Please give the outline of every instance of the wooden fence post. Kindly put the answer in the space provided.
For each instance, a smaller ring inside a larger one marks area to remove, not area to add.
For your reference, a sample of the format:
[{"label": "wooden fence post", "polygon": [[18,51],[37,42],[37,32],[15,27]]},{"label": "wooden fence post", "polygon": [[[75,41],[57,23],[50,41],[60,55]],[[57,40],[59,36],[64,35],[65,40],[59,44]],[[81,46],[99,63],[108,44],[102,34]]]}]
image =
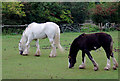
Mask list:
[{"label": "wooden fence post", "polygon": [[102,30],[102,23],[97,24],[99,25],[99,28],[101,32]]}]

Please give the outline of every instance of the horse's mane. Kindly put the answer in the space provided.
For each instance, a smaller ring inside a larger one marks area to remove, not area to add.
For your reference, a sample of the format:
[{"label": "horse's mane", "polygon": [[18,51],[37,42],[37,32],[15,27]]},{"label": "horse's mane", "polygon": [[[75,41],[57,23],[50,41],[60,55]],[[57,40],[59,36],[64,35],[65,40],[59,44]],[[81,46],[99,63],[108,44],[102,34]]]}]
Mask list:
[{"label": "horse's mane", "polygon": [[32,22],[34,23],[29,24],[24,31],[22,35],[21,42],[23,40],[25,36],[25,32],[30,28],[31,28],[32,25],[36,24],[36,22]]},{"label": "horse's mane", "polygon": [[29,24],[24,31],[23,34],[24,35],[27,29],[32,27],[32,25],[36,24],[36,22],[32,22],[34,23]]},{"label": "horse's mane", "polygon": [[34,24],[36,24],[36,22],[32,22],[34,23],[29,24],[27,28],[29,28]]}]

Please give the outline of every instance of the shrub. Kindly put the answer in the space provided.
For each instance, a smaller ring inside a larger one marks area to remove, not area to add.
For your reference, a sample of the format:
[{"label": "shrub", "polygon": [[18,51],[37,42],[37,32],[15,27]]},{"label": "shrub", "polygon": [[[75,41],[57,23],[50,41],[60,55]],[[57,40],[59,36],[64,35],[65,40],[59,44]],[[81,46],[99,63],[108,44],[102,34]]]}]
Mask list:
[{"label": "shrub", "polygon": [[91,24],[85,24],[83,27],[82,25],[81,32],[94,32],[99,31],[99,27],[97,25]]}]

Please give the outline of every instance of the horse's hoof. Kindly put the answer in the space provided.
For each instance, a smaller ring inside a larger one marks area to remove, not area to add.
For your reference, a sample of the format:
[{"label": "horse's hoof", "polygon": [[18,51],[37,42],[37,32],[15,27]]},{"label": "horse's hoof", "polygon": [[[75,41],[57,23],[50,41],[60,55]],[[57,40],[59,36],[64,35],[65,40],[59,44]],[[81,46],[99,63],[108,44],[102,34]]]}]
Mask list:
[{"label": "horse's hoof", "polygon": [[85,69],[85,67],[79,67],[79,69]]},{"label": "horse's hoof", "polygon": [[49,56],[50,58],[54,56]]},{"label": "horse's hoof", "polygon": [[48,56],[51,58],[55,57],[57,56]]},{"label": "horse's hoof", "polygon": [[105,67],[104,70],[109,71],[109,68],[107,67]]},{"label": "horse's hoof", "polygon": [[55,57],[57,56],[53,56],[51,57]]},{"label": "horse's hoof", "polygon": [[116,66],[113,66],[113,70],[117,70]]},{"label": "horse's hoof", "polygon": [[85,66],[80,65],[79,68],[80,69],[85,69]]},{"label": "horse's hoof", "polygon": [[116,68],[118,68],[118,62],[116,65]]},{"label": "horse's hoof", "polygon": [[24,56],[28,56],[28,54],[21,54]]},{"label": "horse's hoof", "polygon": [[41,55],[35,55],[33,56],[39,57]]},{"label": "horse's hoof", "polygon": [[69,69],[74,69],[74,67],[69,67]]},{"label": "horse's hoof", "polygon": [[98,67],[94,67],[94,71],[97,71],[98,69]]}]

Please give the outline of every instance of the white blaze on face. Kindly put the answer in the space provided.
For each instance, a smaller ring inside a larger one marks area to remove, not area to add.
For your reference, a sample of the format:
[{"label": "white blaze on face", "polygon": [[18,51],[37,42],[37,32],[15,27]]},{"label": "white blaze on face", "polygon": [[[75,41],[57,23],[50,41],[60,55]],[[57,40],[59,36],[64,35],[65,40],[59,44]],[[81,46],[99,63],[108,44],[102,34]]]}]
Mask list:
[{"label": "white blaze on face", "polygon": [[94,47],[94,49],[97,49],[97,47]]},{"label": "white blaze on face", "polygon": [[70,66],[69,59],[68,60],[68,68]]}]

